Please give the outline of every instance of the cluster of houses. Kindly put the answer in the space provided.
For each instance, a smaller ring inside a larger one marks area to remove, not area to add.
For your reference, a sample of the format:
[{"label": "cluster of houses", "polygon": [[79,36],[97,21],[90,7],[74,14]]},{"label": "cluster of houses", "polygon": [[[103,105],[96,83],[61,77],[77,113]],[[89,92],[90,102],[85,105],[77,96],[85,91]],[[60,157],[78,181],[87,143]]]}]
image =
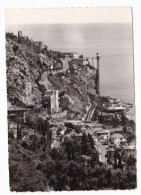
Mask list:
[{"label": "cluster of houses", "polygon": [[[41,51],[42,50],[44,45],[42,41],[35,41],[33,42],[34,46],[38,47]],[[18,33],[18,40],[21,40],[27,38],[23,35],[23,31],[19,30]]]},{"label": "cluster of houses", "polygon": [[81,66],[90,66],[94,69],[95,68],[94,65],[93,61],[88,58],[84,57],[82,56],[84,55],[80,55],[80,57],[78,53],[69,52],[71,53],[61,53],[62,57],[61,60],[63,63],[63,69],[70,71],[75,73],[77,69],[78,70]]},{"label": "cluster of houses", "polygon": [[[44,64],[48,66],[48,67],[47,71],[49,71],[53,72],[57,70],[61,70],[67,72],[65,71],[72,72],[76,72],[77,69],[81,66],[92,66],[90,67],[95,68],[94,65],[94,59],[92,58],[86,58],[82,56],[84,55],[79,55],[78,53],[74,52],[61,52],[60,55],[60,62],[56,62],[56,64],[54,59],[54,65],[53,62],[50,63],[46,55],[43,51],[44,49],[48,50],[48,47],[41,41],[33,41],[32,39],[32,45],[39,49],[40,53],[38,57],[39,57],[39,60],[42,65]],[[23,36],[23,32],[22,31],[18,31],[18,40],[21,40],[26,38],[27,37]],[[52,52],[54,51],[49,51]]]},{"label": "cluster of houses", "polygon": [[[124,154],[128,157],[131,156],[135,158],[136,158],[136,147],[134,143],[130,144],[128,144],[127,140],[125,138],[122,133],[122,128],[115,128],[111,129],[100,129],[96,131],[95,130],[96,139],[97,143],[101,143],[102,146],[103,144],[105,151],[105,155],[108,157],[104,159],[107,161],[107,158],[110,157],[112,162],[114,163],[115,157],[115,153],[116,151],[120,151],[120,154]],[[100,158],[101,160],[101,155]]]},{"label": "cluster of houses", "polygon": [[[123,132],[122,127],[105,129],[102,128],[101,124],[96,124],[92,123],[88,125],[87,124],[87,123],[80,121],[67,121],[67,123],[68,123],[75,126],[76,127],[67,133],[66,134],[64,130],[62,130],[61,135],[61,139],[62,143],[66,138],[71,138],[75,137],[75,138],[79,143],[82,137],[82,133],[85,132],[86,134],[89,133],[91,134],[96,145],[96,147],[99,152],[99,161],[104,162],[102,163],[107,163],[107,160],[110,155],[111,160],[113,163],[114,165],[114,156],[116,151],[118,150],[124,154],[128,157],[131,156],[135,158],[136,158],[136,147],[134,143],[130,144],[129,145],[126,139],[123,135]],[[78,131],[75,129],[79,128],[80,130]],[[102,157],[103,155],[104,157],[104,158]]]},{"label": "cluster of houses", "polygon": [[104,124],[111,124],[113,122],[113,118],[116,118],[117,120],[122,121],[122,117],[125,116],[126,116],[127,106],[123,104],[122,104],[120,100],[116,98],[108,98],[109,101],[105,103],[103,103],[102,109],[104,110],[101,112],[99,112],[98,116],[97,114],[98,121],[102,122]]},{"label": "cluster of houses", "polygon": [[[81,121],[75,123],[75,121],[71,121],[70,123],[78,127],[82,130],[79,132],[74,131],[74,130],[64,136],[64,132],[62,141],[64,141],[65,137],[70,138],[74,136],[76,137],[78,142],[81,140],[82,134],[83,131],[87,133],[90,129],[91,130],[91,134],[93,138],[94,139],[98,149],[99,149],[100,145],[104,145],[108,157],[110,154],[114,159],[115,150],[116,152],[117,148],[124,152],[127,156],[131,156],[136,157],[136,151],[135,146],[134,144],[130,145],[128,144],[126,139],[125,138],[122,133],[122,129],[121,128],[115,129],[116,128],[110,129],[103,129],[100,123],[98,129],[97,127],[93,127],[91,126],[92,124],[89,125]],[[122,116],[126,116],[126,106],[122,105],[119,99],[117,99],[109,98],[108,102],[103,104],[103,112],[97,115],[99,121],[101,118],[103,123],[111,122],[115,116],[120,120],[122,120]],[[91,65],[89,59],[85,58],[82,57],[84,56],[79,56],[78,53],[68,52],[64,53],[61,53],[61,59],[63,66],[64,71],[71,70],[75,71],[79,66]],[[47,90],[44,94],[42,98],[42,105],[45,110],[47,114],[52,115],[59,112],[58,90]],[[19,115],[22,119],[24,123],[26,114],[29,110],[34,109],[34,105],[28,105],[25,107],[18,107],[12,106],[9,102],[8,105],[8,115],[9,119]],[[43,43],[39,41],[40,42],[34,42],[35,46],[42,50],[43,46]],[[18,37],[22,37],[23,36],[22,31],[18,31]],[[43,54],[40,54],[41,59],[46,60]],[[101,160],[101,156],[99,156],[100,161]],[[85,156],[84,158],[89,158]]]},{"label": "cluster of houses", "polygon": [[[51,115],[55,113],[58,113],[59,109],[58,92],[58,90],[47,90],[43,96],[42,99],[42,105],[45,110],[47,114]],[[12,105],[12,103],[8,101],[8,106],[7,104],[8,110],[8,117],[11,118],[15,116],[20,117],[23,122],[26,122],[25,119],[26,114],[28,111],[37,109],[34,104],[28,104],[22,107],[20,105],[19,107],[14,105]]]}]

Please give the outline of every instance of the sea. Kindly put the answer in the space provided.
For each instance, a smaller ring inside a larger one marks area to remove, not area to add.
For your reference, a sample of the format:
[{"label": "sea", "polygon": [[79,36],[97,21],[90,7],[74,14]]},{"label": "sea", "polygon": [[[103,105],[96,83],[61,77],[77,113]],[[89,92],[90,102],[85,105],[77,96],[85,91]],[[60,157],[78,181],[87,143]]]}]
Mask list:
[{"label": "sea", "polygon": [[[92,58],[96,58],[96,53],[99,53],[100,57],[100,94],[104,96],[110,96],[113,98],[118,98],[124,102],[133,104],[133,109],[129,113],[130,117],[134,118],[135,113],[134,110],[135,105],[134,102],[134,62],[133,39],[133,29],[131,23],[96,23],[92,24],[42,24],[7,26],[6,29],[7,32],[12,32],[16,35],[18,30],[22,30],[24,35],[35,41],[43,41],[47,45],[49,49],[62,52],[76,52],[83,55],[85,57]],[[94,60],[94,66],[96,66],[96,60]]]}]

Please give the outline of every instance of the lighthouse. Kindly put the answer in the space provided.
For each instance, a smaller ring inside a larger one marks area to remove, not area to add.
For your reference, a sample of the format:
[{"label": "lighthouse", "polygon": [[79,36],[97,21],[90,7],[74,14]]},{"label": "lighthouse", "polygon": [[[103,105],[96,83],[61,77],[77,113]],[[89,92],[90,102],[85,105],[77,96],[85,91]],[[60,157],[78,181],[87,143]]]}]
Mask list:
[{"label": "lighthouse", "polygon": [[96,83],[96,93],[98,96],[99,98],[100,94],[100,57],[99,53],[96,54],[97,66],[97,73],[96,78],[97,76]]}]

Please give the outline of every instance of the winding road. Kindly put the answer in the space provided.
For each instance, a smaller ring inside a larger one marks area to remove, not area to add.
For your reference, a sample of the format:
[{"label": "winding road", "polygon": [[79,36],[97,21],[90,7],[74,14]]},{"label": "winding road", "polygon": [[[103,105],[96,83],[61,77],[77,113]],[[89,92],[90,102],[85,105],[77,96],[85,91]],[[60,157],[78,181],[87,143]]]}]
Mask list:
[{"label": "winding road", "polygon": [[90,121],[92,117],[95,110],[97,104],[95,104],[97,103],[93,101],[91,106],[90,109],[89,109],[85,119],[86,121]]}]

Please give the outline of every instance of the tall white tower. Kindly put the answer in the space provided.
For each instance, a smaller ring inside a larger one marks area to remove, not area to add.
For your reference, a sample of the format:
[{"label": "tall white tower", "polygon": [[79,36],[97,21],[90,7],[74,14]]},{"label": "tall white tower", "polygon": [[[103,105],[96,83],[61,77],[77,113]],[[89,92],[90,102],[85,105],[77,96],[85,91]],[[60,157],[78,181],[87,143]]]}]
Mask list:
[{"label": "tall white tower", "polygon": [[96,54],[97,64],[97,79],[96,88],[96,92],[99,98],[100,94],[100,57],[99,53]]}]

